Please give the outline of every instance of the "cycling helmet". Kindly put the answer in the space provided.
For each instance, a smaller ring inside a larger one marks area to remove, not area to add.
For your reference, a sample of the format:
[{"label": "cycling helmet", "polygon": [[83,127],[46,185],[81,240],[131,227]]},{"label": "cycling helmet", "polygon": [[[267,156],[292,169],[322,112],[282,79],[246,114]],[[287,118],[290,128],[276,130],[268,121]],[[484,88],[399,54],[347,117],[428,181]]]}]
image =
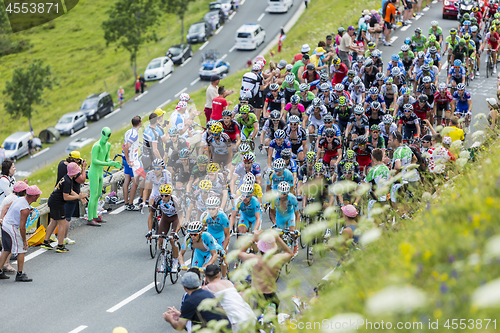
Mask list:
[{"label": "cycling helmet", "polygon": [[335,130],[332,128],[327,128],[324,130],[324,134],[326,137],[330,137],[335,136]]},{"label": "cycling helmet", "polygon": [[281,158],[285,159],[286,160],[290,159],[292,155],[292,150],[290,148],[286,148],[282,150],[280,154]]},{"label": "cycling helmet", "polygon": [[208,156],[201,154],[203,155],[198,155],[197,160],[197,164],[206,164],[210,161],[209,160]]},{"label": "cycling helmet", "polygon": [[496,31],[496,27],[495,26],[491,26],[489,30],[491,32],[495,32]]},{"label": "cycling helmet", "polygon": [[332,115],[330,114],[326,114],[323,119],[325,123],[333,123],[333,119],[334,120]]},{"label": "cycling helmet", "polygon": [[334,59],[332,63],[334,64],[332,65],[340,65],[341,61],[341,59],[337,57],[335,58]]},{"label": "cycling helmet", "polygon": [[354,77],[355,75],[355,71],[351,69],[352,70],[348,70],[347,75],[349,77]]},{"label": "cycling helmet", "polygon": [[327,82],[323,83],[320,86],[320,90],[323,91],[328,91],[330,90],[330,86],[329,83],[325,83]]},{"label": "cycling helmet", "polygon": [[438,21],[434,20],[431,22],[431,26],[433,27],[437,27],[438,25]]},{"label": "cycling helmet", "polygon": [[425,61],[428,61],[428,65],[431,67],[433,67],[434,63],[435,62],[431,59],[433,58],[430,58]]},{"label": "cycling helmet", "polygon": [[466,42],[470,41],[471,36],[469,35],[471,34],[466,33],[463,37]]},{"label": "cycling helmet", "polygon": [[356,154],[353,150],[349,149],[348,148],[345,152],[344,157],[345,159],[350,160],[354,160],[356,156]]},{"label": "cycling helmet", "polygon": [[369,94],[372,95],[376,95],[380,92],[379,91],[377,87],[371,87],[369,90]]},{"label": "cycling helmet", "polygon": [[460,90],[465,90],[465,85],[463,83],[459,83],[457,86],[457,89]]},{"label": "cycling helmet", "polygon": [[338,83],[335,85],[335,89],[337,92],[345,90],[344,89],[344,85],[342,83]]},{"label": "cycling helmet", "polygon": [[238,147],[238,151],[242,154],[247,154],[245,153],[250,152],[251,148],[249,144],[246,142],[242,142]]},{"label": "cycling helmet", "polygon": [[409,45],[405,44],[403,46],[402,44],[401,51],[404,52],[409,51]]},{"label": "cycling helmet", "polygon": [[302,83],[299,85],[299,89],[302,93],[304,91],[308,91],[309,89],[309,85],[306,83]]},{"label": "cycling helmet", "polygon": [[364,136],[359,136],[355,139],[355,143],[359,146],[364,145],[366,145],[367,141],[367,138]]},{"label": "cycling helmet", "polygon": [[163,160],[159,158],[157,158],[152,162],[152,166],[155,167],[165,167],[165,164]]},{"label": "cycling helmet", "polygon": [[293,115],[289,117],[289,123],[300,123],[300,119],[297,115]]},{"label": "cycling helmet", "polygon": [[347,102],[345,96],[341,96],[338,100],[339,106],[346,106],[347,104]]},{"label": "cycling helmet", "polygon": [[362,85],[361,84],[362,82],[360,77],[356,76],[356,78],[355,76],[352,83],[356,86]]},{"label": "cycling helmet", "polygon": [[171,185],[169,184],[162,184],[159,188],[159,190],[160,194],[164,195],[168,195],[172,193],[173,190]]},{"label": "cycling helmet", "polygon": [[223,127],[221,123],[219,122],[215,122],[210,128],[211,132],[214,134],[218,134],[222,133],[223,129]]},{"label": "cycling helmet", "polygon": [[279,85],[276,83],[272,83],[271,85],[270,83],[269,89],[272,91],[277,91],[279,89]]},{"label": "cycling helmet", "polygon": [[254,189],[254,185],[252,184],[243,184],[239,189],[242,194],[249,194],[253,193]]},{"label": "cycling helmet", "polygon": [[499,19],[500,17],[500,13],[496,12],[494,15],[495,20],[496,19]]},{"label": "cycling helmet", "polygon": [[208,191],[212,189],[212,183],[211,181],[207,179],[204,179],[200,181],[198,186],[200,190]]},{"label": "cycling helmet", "polygon": [[239,110],[240,113],[243,114],[248,114],[250,112],[250,108],[249,105],[242,105]]},{"label": "cycling helmet", "polygon": [[279,119],[280,119],[281,115],[280,111],[276,110],[272,110],[270,114],[270,118],[274,120]]},{"label": "cycling helmet", "polygon": [[314,165],[314,170],[315,174],[323,174],[325,171],[325,167],[323,163],[319,162]]},{"label": "cycling helmet", "polygon": [[349,173],[353,173],[354,171],[354,167],[353,163],[344,163],[343,167],[342,170],[343,168],[343,173],[345,174]]},{"label": "cycling helmet", "polygon": [[375,110],[379,110],[381,106],[381,104],[377,101],[372,101],[370,105],[371,109]]},{"label": "cycling helmet", "polygon": [[453,28],[452,27],[449,31],[450,35],[456,35],[457,33],[457,29]]},{"label": "cycling helmet", "polygon": [[428,64],[424,64],[421,66],[421,70],[425,72],[426,72],[430,70],[430,66]]},{"label": "cycling helmet", "polygon": [[318,107],[322,106],[323,103],[321,99],[317,97],[315,97],[312,102],[313,107]]},{"label": "cycling helmet", "polygon": [[315,70],[315,66],[314,63],[308,63],[306,66],[306,70]]},{"label": "cycling helmet", "polygon": [[478,27],[474,25],[474,26],[471,27],[471,32],[477,32],[478,31]]},{"label": "cycling helmet", "polygon": [[179,97],[180,101],[186,102],[186,103],[190,101],[190,97],[189,94],[185,93],[181,93]]},{"label": "cycling helmet", "polygon": [[218,208],[220,204],[220,200],[219,197],[215,196],[209,196],[205,203],[207,208]]},{"label": "cycling helmet", "polygon": [[464,38],[460,38],[459,43],[458,41],[458,45],[464,47],[466,44],[466,42]]},{"label": "cycling helmet", "polygon": [[365,66],[363,67],[371,67],[373,64],[373,60],[371,58],[367,58],[369,59],[366,59],[363,65]]},{"label": "cycling helmet", "polygon": [[422,103],[424,103],[428,101],[428,96],[424,94],[422,94],[418,97],[418,101]]},{"label": "cycling helmet", "polygon": [[411,38],[410,37],[406,37],[404,43],[404,44],[409,45],[412,43]]},{"label": "cycling helmet", "polygon": [[430,54],[437,54],[437,48],[434,46],[430,47],[429,50]]},{"label": "cycling helmet", "polygon": [[463,16],[464,19],[467,20],[470,18],[470,14],[469,13],[465,13]]},{"label": "cycling helmet", "polygon": [[399,61],[400,59],[399,55],[398,54],[394,54],[391,56],[391,60],[394,61]]},{"label": "cycling helmet", "polygon": [[430,35],[428,39],[429,42],[436,42],[436,40],[437,40],[435,35]]},{"label": "cycling helmet", "polygon": [[247,184],[254,185],[256,180],[256,178],[254,174],[250,172],[248,172],[248,173],[244,175],[243,180],[243,184]]},{"label": "cycling helmet", "polygon": [[248,153],[242,156],[242,158],[243,162],[246,163],[254,163],[255,161],[255,156],[253,154],[249,153]]},{"label": "cycling helmet", "polygon": [[377,49],[376,49],[371,52],[371,56],[377,58],[381,56],[381,52]]},{"label": "cycling helmet", "polygon": [[249,97],[245,94],[241,94],[243,95],[240,95],[239,100],[241,102],[247,102],[249,101]]},{"label": "cycling helmet", "polygon": [[179,158],[183,159],[184,158],[188,158],[190,154],[190,152],[188,148],[184,148],[179,151]]},{"label": "cycling helmet", "polygon": [[324,82],[329,81],[329,75],[326,73],[321,73],[320,76],[320,82]]},{"label": "cycling helmet", "polygon": [[220,171],[220,167],[219,164],[215,163],[209,163],[206,168],[206,171],[209,173],[218,173]]},{"label": "cycling helmet", "polygon": [[399,67],[393,67],[391,70],[391,74],[392,76],[396,76],[400,75],[401,71]]},{"label": "cycling helmet", "polygon": [[374,50],[376,46],[376,44],[374,42],[370,41],[367,45],[369,50]]},{"label": "cycling helmet", "polygon": [[438,89],[440,91],[445,91],[447,90],[447,86],[446,83],[442,82],[440,84],[439,82]]},{"label": "cycling helmet", "polygon": [[411,104],[404,104],[403,107],[404,111],[409,110],[409,111],[413,111],[413,105]]},{"label": "cycling helmet", "polygon": [[393,78],[391,77],[387,77],[389,78],[386,78],[384,82],[387,84],[392,84],[393,82]]},{"label": "cycling helmet", "polygon": [[278,190],[281,194],[285,194],[289,193],[290,189],[290,184],[288,183],[289,182],[283,181],[278,184]]},{"label": "cycling helmet", "polygon": [[[470,26],[471,25],[471,21],[469,20],[465,20],[463,23],[464,26]],[[464,16],[465,18],[465,15]]]},{"label": "cycling helmet", "polygon": [[309,151],[308,153],[307,151],[306,158],[306,162],[311,163],[315,161],[316,159],[316,153],[313,151]]},{"label": "cycling helmet", "polygon": [[375,80],[378,81],[384,80],[385,79],[385,75],[382,73],[377,73],[375,76]]},{"label": "cycling helmet", "polygon": [[383,116],[382,120],[384,124],[388,124],[388,125],[393,123],[393,116],[389,114],[387,114]]},{"label": "cycling helmet", "polygon": [[364,63],[365,59],[366,58],[362,56],[358,56],[357,61],[359,63],[362,65]]},{"label": "cycling helmet", "polygon": [[206,125],[208,130],[209,128],[210,130],[210,127],[214,124],[218,122],[215,120],[209,120]]},{"label": "cycling helmet", "polygon": [[421,33],[422,32],[421,27],[420,29],[419,27],[415,29],[414,32],[417,33]]},{"label": "cycling helmet", "polygon": [[358,114],[363,114],[364,112],[364,110],[362,106],[358,105],[357,104],[354,108],[354,113],[360,115]]},{"label": "cycling helmet", "polygon": [[288,74],[287,76],[286,74],[285,81],[290,85],[292,85],[293,84],[295,80],[295,76],[292,74]]},{"label": "cycling helmet", "polygon": [[178,135],[179,132],[176,126],[172,126],[168,131],[168,133],[170,136],[174,136]]},{"label": "cycling helmet", "polygon": [[285,166],[285,161],[281,158],[277,158],[279,159],[274,160],[272,164],[272,169],[278,172],[279,172],[283,170]]},{"label": "cycling helmet", "polygon": [[455,67],[459,67],[462,66],[462,63],[460,59],[455,59],[453,64]]},{"label": "cycling helmet", "polygon": [[479,11],[479,7],[476,5],[475,5],[472,10],[475,12]]},{"label": "cycling helmet", "polygon": [[422,82],[425,83],[431,83],[432,81],[431,77],[429,76],[425,76],[422,78]]},{"label": "cycling helmet", "polygon": [[412,87],[411,85],[407,87],[406,90],[405,94],[407,95],[411,95],[411,94],[413,90],[413,85]]},{"label": "cycling helmet", "polygon": [[294,95],[290,98],[290,102],[295,105],[297,105],[300,101],[300,97],[296,95]]},{"label": "cycling helmet", "polygon": [[275,131],[274,136],[275,139],[284,139],[285,137],[285,131],[281,129],[279,129]]},{"label": "cycling helmet", "polygon": [[425,57],[425,53],[423,51],[419,51],[417,54],[417,57],[420,59],[424,59]]},{"label": "cycling helmet", "polygon": [[187,232],[190,234],[196,234],[200,233],[203,229],[203,225],[201,222],[197,221],[192,221],[194,222],[190,222],[187,227]]},{"label": "cycling helmet", "polygon": [[222,116],[225,117],[230,117],[232,116],[232,112],[229,110],[226,110],[222,111]]}]

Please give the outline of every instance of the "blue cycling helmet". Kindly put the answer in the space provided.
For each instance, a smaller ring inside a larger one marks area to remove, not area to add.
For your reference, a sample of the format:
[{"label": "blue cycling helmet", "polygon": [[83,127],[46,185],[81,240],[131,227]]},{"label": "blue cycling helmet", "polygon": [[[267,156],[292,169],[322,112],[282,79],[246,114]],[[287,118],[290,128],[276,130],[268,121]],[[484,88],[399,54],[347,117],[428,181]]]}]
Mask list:
[{"label": "blue cycling helmet", "polygon": [[274,136],[275,139],[284,139],[286,135],[285,131],[281,129],[279,129],[275,131]]},{"label": "blue cycling helmet", "polygon": [[471,21],[469,20],[465,20],[463,23],[463,25],[467,26],[468,24],[470,26],[471,25]]},{"label": "blue cycling helmet", "polygon": [[188,158],[190,154],[190,152],[188,148],[184,148],[179,151],[179,158]]},{"label": "blue cycling helmet", "polygon": [[399,61],[400,59],[399,55],[397,54],[393,54],[391,58],[392,61]]},{"label": "blue cycling helmet", "polygon": [[299,103],[300,101],[300,97],[296,95],[293,95],[290,99],[291,103],[295,105]]},{"label": "blue cycling helmet", "polygon": [[463,64],[462,63],[460,59],[456,59],[455,61],[454,59],[454,66],[459,67]]},{"label": "blue cycling helmet", "polygon": [[409,37],[405,38],[405,39],[404,43],[408,45],[412,44],[411,43],[411,39],[412,38]]},{"label": "blue cycling helmet", "polygon": [[178,131],[179,132],[176,126],[171,127],[168,131],[168,134],[171,135],[178,135]]}]

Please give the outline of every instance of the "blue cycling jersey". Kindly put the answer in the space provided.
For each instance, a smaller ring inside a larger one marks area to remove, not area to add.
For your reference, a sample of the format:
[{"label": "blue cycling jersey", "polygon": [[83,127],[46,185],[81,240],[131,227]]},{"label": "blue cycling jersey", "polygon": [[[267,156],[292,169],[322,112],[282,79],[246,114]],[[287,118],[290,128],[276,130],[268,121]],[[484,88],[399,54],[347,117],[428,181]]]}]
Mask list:
[{"label": "blue cycling jersey", "polygon": [[[205,249],[205,251],[199,250],[200,249],[195,249],[195,251],[208,252],[209,252],[213,250],[217,250],[222,249],[217,243],[213,236],[210,233],[206,232],[201,233],[202,243]],[[181,249],[186,250],[189,248],[192,248],[192,242],[191,235],[187,234],[182,244]]]},{"label": "blue cycling jersey", "polygon": [[435,80],[435,75],[433,71],[431,70],[430,70],[426,73],[422,72],[424,71],[420,69],[417,74],[416,78],[417,82],[423,77],[426,76],[430,76],[433,83]]},{"label": "blue cycling jersey", "polygon": [[283,181],[287,181],[290,185],[290,188],[294,186],[293,174],[287,169],[285,169],[282,175],[280,176],[279,177],[275,171],[272,172],[270,178],[269,176],[267,184],[270,185],[273,190],[277,190],[279,183]]},{"label": "blue cycling jersey", "polygon": [[453,92],[453,97],[456,102],[456,111],[464,113],[464,112],[468,112],[469,108],[469,106],[468,102],[471,98],[471,96],[469,92],[465,90],[461,98],[457,91]]},{"label": "blue cycling jersey", "polygon": [[244,216],[246,219],[252,221],[252,222],[256,220],[255,214],[261,212],[261,207],[260,203],[257,198],[253,197],[251,197],[250,203],[246,204],[245,204],[243,195],[235,201],[233,208],[233,211],[237,213],[238,211],[241,212],[242,217]]},{"label": "blue cycling jersey", "polygon": [[[403,62],[400,60],[398,60],[397,67],[399,67],[404,76],[405,74],[405,68]],[[388,71],[390,72],[393,67],[394,69],[394,65],[392,61],[389,61],[387,68]]]},{"label": "blue cycling jersey", "polygon": [[278,146],[275,139],[274,139],[270,142],[269,147],[269,148],[273,148],[275,152],[274,160],[275,159],[281,158],[281,154],[280,156],[282,150],[287,148],[291,149],[291,144],[290,140],[286,139],[284,139],[283,144],[280,146]]},{"label": "blue cycling jersey", "polygon": [[297,167],[297,163],[292,159],[291,158],[289,164],[285,166],[287,169],[293,173],[297,173],[298,168]]},{"label": "blue cycling jersey", "polygon": [[292,194],[288,193],[287,197],[286,208],[287,209],[283,210],[280,204],[280,199],[281,195],[271,201],[271,208],[276,210],[276,222],[278,227],[287,229],[290,226],[294,226],[295,218],[295,212],[299,210],[297,198]]},{"label": "blue cycling jersey", "polygon": [[204,212],[201,217],[201,221],[207,226],[207,232],[211,234],[215,239],[220,239],[218,238],[224,237],[224,228],[229,228],[229,220],[227,216],[223,210],[219,210],[216,217],[212,217],[208,211]]},{"label": "blue cycling jersey", "polygon": [[[238,175],[241,177],[245,175],[247,173],[245,169],[244,164],[242,161],[235,169],[234,173]],[[260,165],[257,163],[253,163],[250,172],[257,177],[258,176],[261,174]]]},{"label": "blue cycling jersey", "polygon": [[[339,137],[341,136],[341,132],[339,127],[338,125],[333,123],[332,126],[332,127],[335,131],[337,137]],[[326,128],[324,123],[323,125],[320,126],[318,130],[318,136],[322,136],[325,128]]]},{"label": "blue cycling jersey", "polygon": [[[377,97],[377,101],[381,104],[385,104],[385,100],[382,94],[378,93]],[[368,94],[365,100],[365,104],[370,104],[374,101],[371,94]]]},{"label": "blue cycling jersey", "polygon": [[451,66],[449,71],[448,74],[455,78],[460,79],[464,76],[465,76],[466,72],[465,68],[462,65],[457,72],[454,66]]},{"label": "blue cycling jersey", "polygon": [[438,51],[435,55],[435,58],[433,58],[433,55],[432,57],[430,51],[427,51],[426,55],[425,56],[426,59],[430,59],[433,60],[435,66],[436,64],[437,66],[437,62],[441,61],[441,55]]}]

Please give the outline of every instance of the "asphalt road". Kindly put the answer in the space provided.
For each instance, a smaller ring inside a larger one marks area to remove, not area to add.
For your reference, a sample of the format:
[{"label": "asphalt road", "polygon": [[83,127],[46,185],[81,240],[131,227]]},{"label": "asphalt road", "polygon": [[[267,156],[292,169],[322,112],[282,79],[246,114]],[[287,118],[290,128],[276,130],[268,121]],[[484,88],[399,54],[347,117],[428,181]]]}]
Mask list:
[{"label": "asphalt road", "polygon": [[[12,280],[0,281],[0,295],[5,305],[0,312],[0,331],[11,332],[111,332],[115,326],[124,326],[131,332],[173,332],[172,328],[162,320],[162,313],[171,305],[179,307],[183,292],[179,282],[172,286],[168,279],[162,294],[158,295],[153,286],[155,261],[150,258],[144,235],[147,230],[146,216],[139,213],[115,210],[118,214],[104,215],[108,222],[100,228],[94,228],[84,225],[70,230],[70,237],[76,240],[76,244],[68,246],[71,252],[62,254],[32,248],[24,270],[35,280],[31,283],[19,284]],[[335,265],[335,256],[330,254],[320,263],[316,262],[310,269],[305,262],[305,251],[301,250],[296,260],[292,273],[288,276],[281,275],[278,285],[284,309],[291,309],[290,294],[306,296],[311,294],[312,289]],[[429,28],[431,20],[438,19],[444,31],[456,25],[456,21],[445,21],[441,19],[441,4],[433,4],[431,10],[404,31],[399,30],[393,35],[398,38],[393,47],[382,47],[384,63],[388,62],[391,54],[399,49],[404,38],[411,35],[416,27]],[[496,96],[496,79],[485,79],[483,66],[480,78],[474,80],[469,88],[473,95],[473,114],[487,111],[484,98]],[[257,153],[257,161],[264,167],[266,162],[263,154]],[[296,280],[289,292],[285,292],[286,284]],[[270,226],[269,218],[264,216],[264,229]],[[158,84],[154,89],[164,88]],[[146,98],[142,103],[149,103]]]},{"label": "asphalt road", "polygon": [[[281,27],[286,25],[297,10],[303,5],[301,0],[294,0],[295,5],[285,14],[270,14],[264,11],[267,7],[267,1],[263,0],[255,1],[242,0],[238,10],[231,19],[218,29],[216,34],[209,39],[191,58],[182,65],[177,67],[169,78],[150,85],[145,93],[138,101],[132,100],[124,104],[120,110],[93,123],[89,122],[89,127],[76,133],[71,137],[64,137],[42,153],[31,158],[24,158],[16,164],[18,175],[24,177],[38,168],[55,161],[66,155],[64,151],[72,140],[79,138],[99,138],[102,127],[107,126],[113,130],[117,130],[130,125],[130,119],[136,115],[152,111],[171,102],[177,101],[181,92],[194,92],[207,87],[209,82],[199,80],[198,72],[203,52],[213,49],[217,50],[223,59],[231,64],[230,73],[235,72],[246,67],[247,58],[253,59],[262,52],[268,43],[278,35]],[[266,30],[266,42],[254,51],[239,51],[234,49],[235,32],[243,23],[258,23]]]}]

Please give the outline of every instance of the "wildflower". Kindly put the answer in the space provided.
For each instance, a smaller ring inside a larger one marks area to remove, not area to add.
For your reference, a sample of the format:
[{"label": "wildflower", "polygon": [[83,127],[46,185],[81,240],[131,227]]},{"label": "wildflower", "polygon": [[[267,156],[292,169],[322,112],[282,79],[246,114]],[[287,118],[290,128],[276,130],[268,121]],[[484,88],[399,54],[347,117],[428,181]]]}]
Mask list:
[{"label": "wildflower", "polygon": [[381,236],[382,232],[380,228],[377,228],[375,227],[363,233],[360,239],[360,242],[364,245],[370,244],[371,243],[377,240]]},{"label": "wildflower", "polygon": [[499,278],[479,287],[473,292],[471,297],[472,303],[475,307],[482,308],[497,307],[500,303],[500,278]]},{"label": "wildflower", "polygon": [[390,286],[376,293],[366,301],[366,308],[367,312],[374,316],[385,313],[391,314],[400,312],[406,313],[425,306],[427,302],[427,296],[424,292],[417,288],[412,286]]}]

